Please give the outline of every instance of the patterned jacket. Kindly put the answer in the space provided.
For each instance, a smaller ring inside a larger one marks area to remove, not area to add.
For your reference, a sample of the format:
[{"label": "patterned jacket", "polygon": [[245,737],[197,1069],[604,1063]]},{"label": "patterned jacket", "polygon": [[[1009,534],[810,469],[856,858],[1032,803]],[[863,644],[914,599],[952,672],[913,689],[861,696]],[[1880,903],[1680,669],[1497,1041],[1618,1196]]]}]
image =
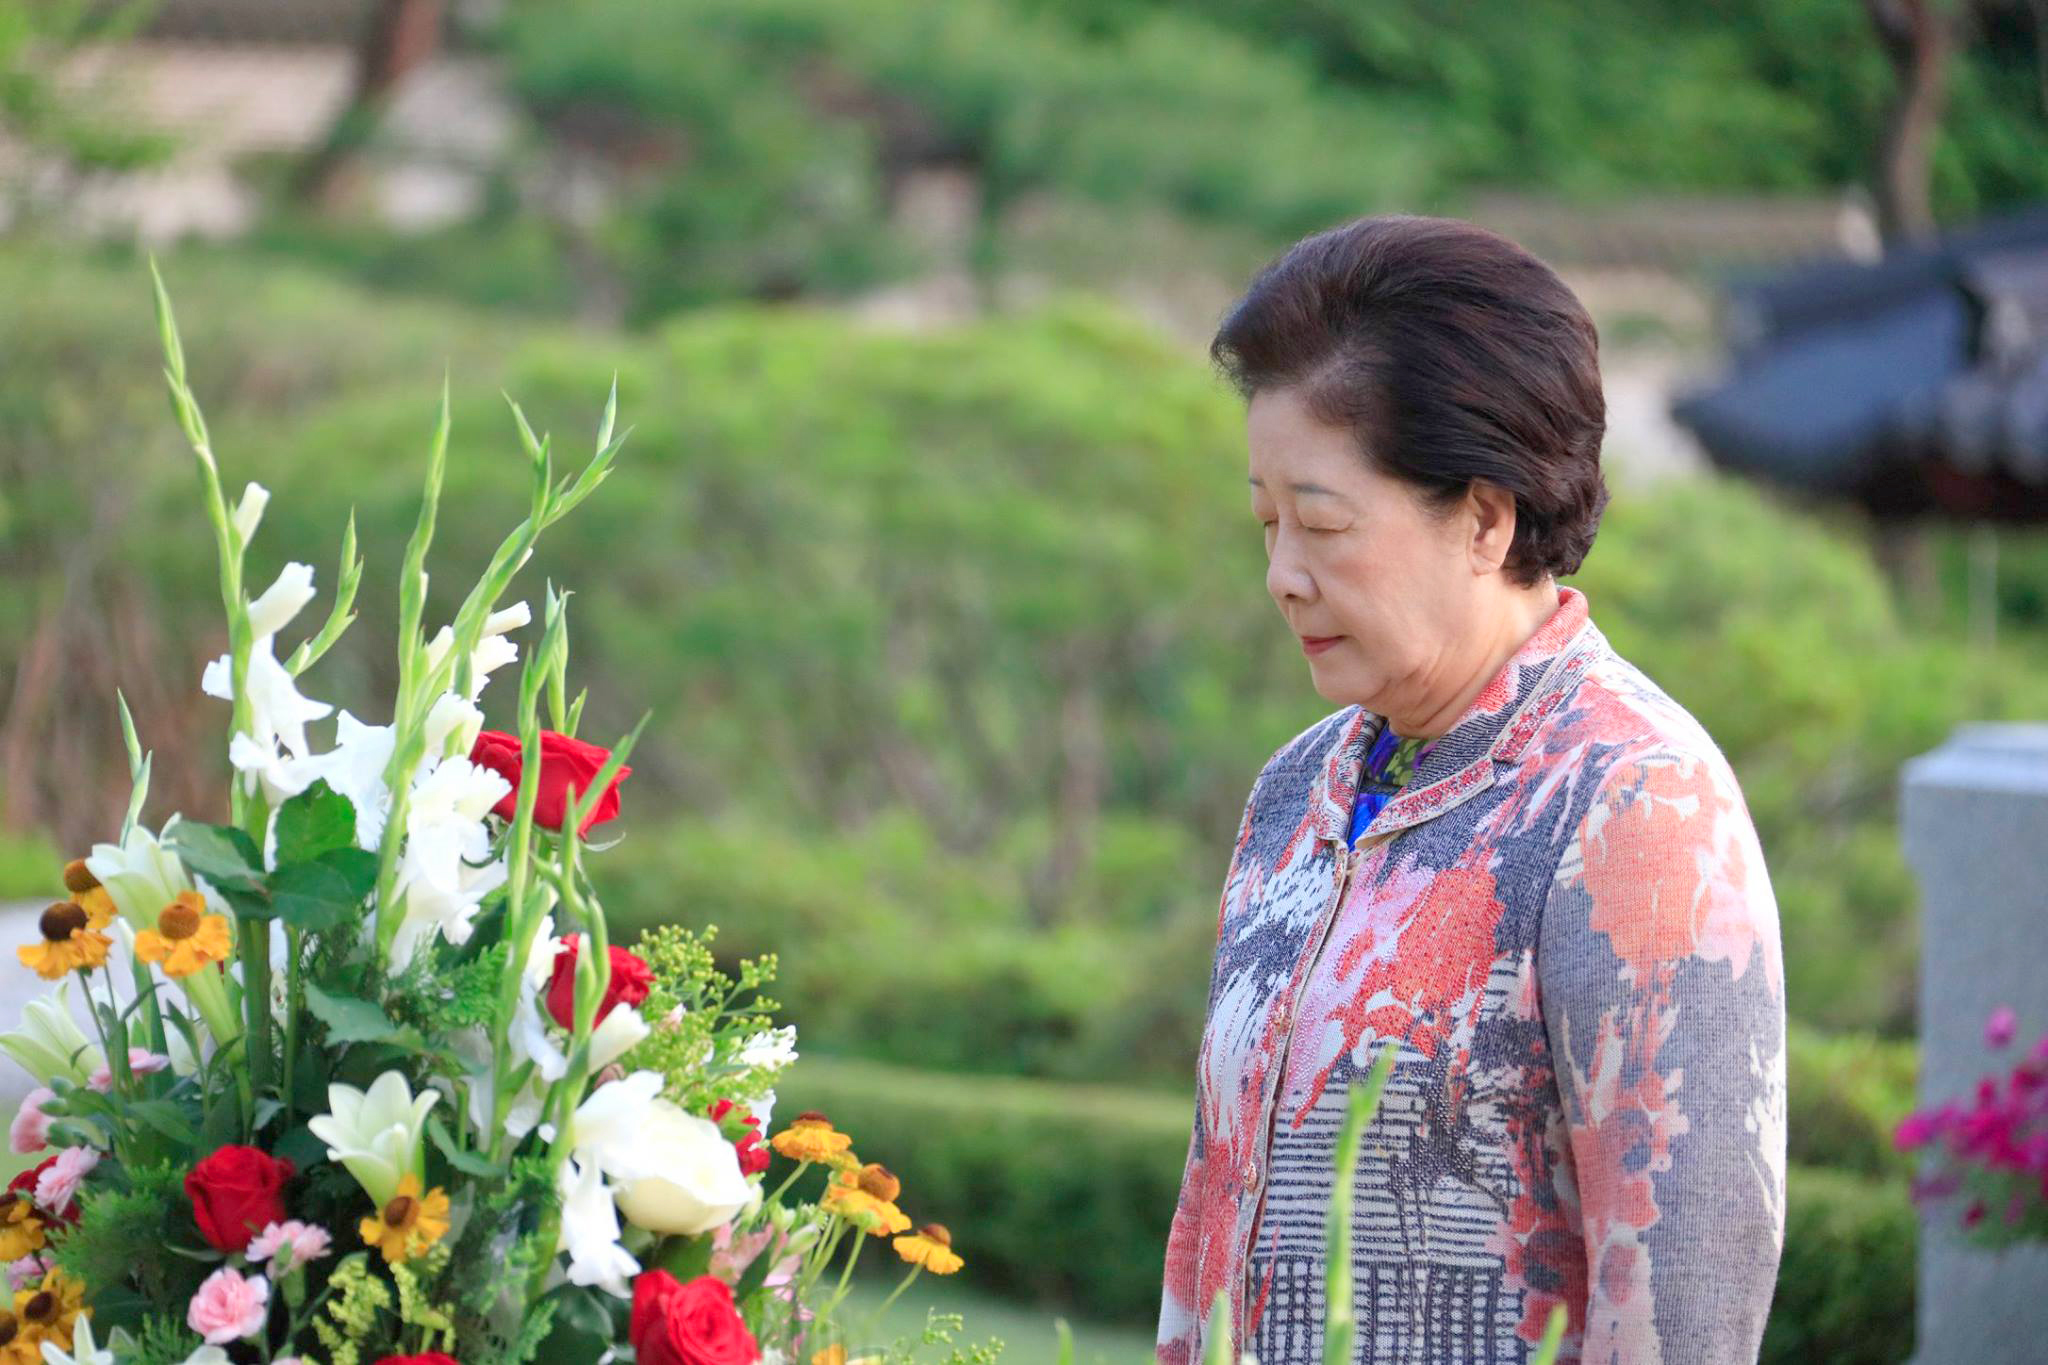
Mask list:
[{"label": "patterned jacket", "polygon": [[1783,969],[1775,902],[1752,823],[1728,763],[1694,719],[1607,644],[1579,591],[1562,587],[1560,606],[1419,763],[1409,783],[1347,850],[1348,825],[1364,754],[1383,721],[1355,705],[1331,715],[1283,747],[1257,776],[1225,878],[1186,1170],[1168,1243],[1157,1356],[1164,1365],[1199,1362],[1208,1308],[1220,1288],[1229,1292],[1234,1339],[1266,1365],[1320,1361],[1324,1246],[1335,1141],[1349,1088],[1388,1043],[1398,1049],[1390,1084],[1360,1151],[1352,1242],[1357,1361],[1380,1365],[1523,1362],[1555,1303],[1569,1310],[1563,1359],[1629,1365],[1754,1361],[1771,1297],[1784,1228],[1785,1102]]}]

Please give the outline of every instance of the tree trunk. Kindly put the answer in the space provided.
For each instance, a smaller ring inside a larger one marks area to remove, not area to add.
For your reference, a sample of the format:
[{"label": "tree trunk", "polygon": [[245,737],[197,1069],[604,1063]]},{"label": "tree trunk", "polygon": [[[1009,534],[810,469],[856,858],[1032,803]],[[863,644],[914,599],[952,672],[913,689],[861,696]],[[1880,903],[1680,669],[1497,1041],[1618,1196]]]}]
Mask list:
[{"label": "tree trunk", "polygon": [[1876,197],[1880,227],[1887,244],[1922,239],[1934,233],[1930,191],[1932,149],[1946,103],[1949,58],[1955,44],[1955,25],[1936,0],[1864,0],[1865,8],[1899,82],[1877,151]]},{"label": "tree trunk", "polygon": [[344,195],[348,172],[377,112],[404,75],[433,57],[439,49],[444,15],[444,0],[376,0],[356,45],[353,86],[350,98],[319,147],[302,166],[294,187],[301,201],[323,208],[333,208]]}]

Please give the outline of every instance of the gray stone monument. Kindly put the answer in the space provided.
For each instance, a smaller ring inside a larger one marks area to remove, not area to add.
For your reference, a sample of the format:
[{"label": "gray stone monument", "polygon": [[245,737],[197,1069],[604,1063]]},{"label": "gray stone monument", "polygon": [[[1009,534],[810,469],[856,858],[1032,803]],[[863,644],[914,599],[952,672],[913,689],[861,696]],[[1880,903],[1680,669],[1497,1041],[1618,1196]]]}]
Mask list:
[{"label": "gray stone monument", "polygon": [[[1942,747],[1904,766],[1901,815],[1905,853],[1922,890],[1920,1103],[1966,1100],[1978,1077],[2008,1068],[2019,1050],[2048,1031],[2048,811],[2048,725],[1990,724],[1961,727]],[[1963,1245],[1954,1231],[1956,1213],[1944,1210],[1923,1224],[1918,1276],[1918,1355],[1924,1365],[2030,1363],[2048,1360],[2048,1248],[2025,1245],[1994,1253]],[[1993,1054],[1985,1045],[1983,1031],[1988,1014],[2003,1004],[2016,1010],[2020,1028],[2013,1048]]]}]

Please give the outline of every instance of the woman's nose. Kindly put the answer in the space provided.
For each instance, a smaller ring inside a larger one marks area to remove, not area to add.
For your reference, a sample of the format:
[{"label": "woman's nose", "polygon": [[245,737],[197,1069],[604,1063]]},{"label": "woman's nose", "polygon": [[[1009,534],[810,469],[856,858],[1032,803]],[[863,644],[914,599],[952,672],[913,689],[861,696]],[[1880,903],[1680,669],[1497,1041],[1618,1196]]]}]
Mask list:
[{"label": "woman's nose", "polygon": [[1313,601],[1317,592],[1313,577],[1292,553],[1284,535],[1279,538],[1269,559],[1266,583],[1269,594],[1278,602],[1290,600]]}]

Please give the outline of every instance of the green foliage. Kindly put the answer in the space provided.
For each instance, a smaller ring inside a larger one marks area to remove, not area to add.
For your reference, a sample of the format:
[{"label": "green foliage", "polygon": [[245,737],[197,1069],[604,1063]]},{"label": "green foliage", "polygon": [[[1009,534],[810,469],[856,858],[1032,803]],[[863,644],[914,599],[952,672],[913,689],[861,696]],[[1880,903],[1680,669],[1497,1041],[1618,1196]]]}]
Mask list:
[{"label": "green foliage", "polygon": [[609,224],[599,247],[632,287],[634,316],[645,318],[717,297],[840,290],[901,270],[908,245],[892,233],[886,192],[905,139],[981,170],[990,211],[1029,191],[1049,190],[1126,207],[1161,206],[1201,220],[1254,224],[1268,234],[1296,234],[1371,205],[1411,203],[1432,185],[1430,131],[1398,101],[1330,87],[1294,55],[1168,11],[1147,16],[1106,39],[1006,0],[885,0],[853,8],[827,0],[751,0],[737,5],[695,0],[586,0],[515,6],[506,30],[517,86],[541,115],[565,122],[598,110],[640,121],[631,138],[644,168],[636,191]]},{"label": "green foliage", "polygon": [[1789,1154],[1794,1163],[1832,1169],[1891,1182],[1902,1189],[1913,1168],[1912,1158],[1895,1150],[1891,1133],[1915,1105],[1917,1045],[1855,1034],[1827,1035],[1795,1022],[1788,1030],[1788,1086],[1791,1104]]},{"label": "green foliage", "polygon": [[717,931],[713,925],[698,933],[676,925],[656,925],[645,930],[633,949],[648,963],[655,979],[639,1009],[655,1030],[623,1059],[626,1067],[660,1071],[668,1078],[663,1092],[692,1113],[701,1113],[719,1097],[741,1104],[762,1096],[773,1083],[784,1064],[764,1065],[743,1058],[741,1044],[774,1028],[778,1002],[759,993],[775,977],[775,956],[739,962],[735,977],[719,972],[709,946]]},{"label": "green foliage", "polygon": [[1892,1365],[1906,1355],[1914,1337],[1918,1221],[1902,1181],[1872,1181],[1847,1173],[1795,1165],[1789,1169],[1786,1237],[1776,1291],[1760,1358],[1766,1365],[1787,1365],[1822,1360],[1843,1365]]},{"label": "green foliage", "polygon": [[[1260,544],[1241,500],[1241,414],[1200,365],[1100,304],[1080,299],[931,337],[880,335],[802,311],[714,310],[642,340],[538,332],[460,312],[372,300],[287,270],[221,270],[199,258],[170,266],[189,307],[188,350],[216,357],[199,377],[217,445],[275,493],[256,555],[331,561],[336,513],[352,505],[369,562],[387,563],[412,529],[420,432],[444,355],[456,381],[447,498],[429,614],[452,613],[451,589],[497,545],[489,530],[524,512],[518,448],[499,389],[528,395],[537,421],[574,414],[618,371],[622,403],[641,418],[616,491],[555,528],[513,591],[536,596],[541,575],[580,584],[577,655],[592,698],[586,731],[621,728],[605,706],[659,679],[656,720],[635,760],[606,889],[619,943],[658,923],[723,924],[722,962],[777,953],[791,1021],[810,1036],[920,1065],[1182,1082],[1193,1054],[1228,842],[1253,774],[1275,748],[1323,714],[1262,588]],[[2016,628],[1995,654],[1971,657],[1949,633],[1902,621],[1857,535],[1729,481],[1705,479],[1617,501],[1578,583],[1616,646],[1692,710],[1733,760],[1763,840],[1783,918],[1792,1012],[1815,1025],[1903,1030],[1912,1016],[1915,889],[1897,848],[1896,772],[1962,721],[2039,714],[2048,704],[2041,644]],[[134,306],[137,270],[27,252],[1,259],[5,490],[0,551],[24,569],[24,591],[0,599],[0,658],[21,656],[77,524],[102,525],[93,596],[160,622],[158,653],[126,664],[129,675],[195,676],[214,566],[182,525],[191,474],[152,385],[155,337]],[[387,662],[340,653],[315,665],[315,693],[361,713],[395,684]],[[137,724],[159,752],[223,752],[219,715],[143,709]],[[388,635],[394,589],[370,576],[355,630]],[[165,764],[151,791],[156,813],[199,810]],[[77,741],[123,774],[127,758],[104,721]],[[84,673],[71,685],[115,715],[112,681]],[[86,614],[75,628],[111,637],[113,624]]]},{"label": "green foliage", "polygon": [[[56,1262],[66,1275],[87,1286],[125,1285],[131,1275],[140,1277],[148,1300],[129,1294],[102,1294],[95,1297],[96,1324],[107,1330],[119,1324],[138,1330],[149,1302],[182,1301],[190,1296],[213,1266],[183,1190],[184,1169],[170,1165],[124,1168],[103,1161],[92,1184],[80,1189],[78,1225],[53,1245]],[[163,1249],[164,1254],[136,1258],[137,1245]]]}]

